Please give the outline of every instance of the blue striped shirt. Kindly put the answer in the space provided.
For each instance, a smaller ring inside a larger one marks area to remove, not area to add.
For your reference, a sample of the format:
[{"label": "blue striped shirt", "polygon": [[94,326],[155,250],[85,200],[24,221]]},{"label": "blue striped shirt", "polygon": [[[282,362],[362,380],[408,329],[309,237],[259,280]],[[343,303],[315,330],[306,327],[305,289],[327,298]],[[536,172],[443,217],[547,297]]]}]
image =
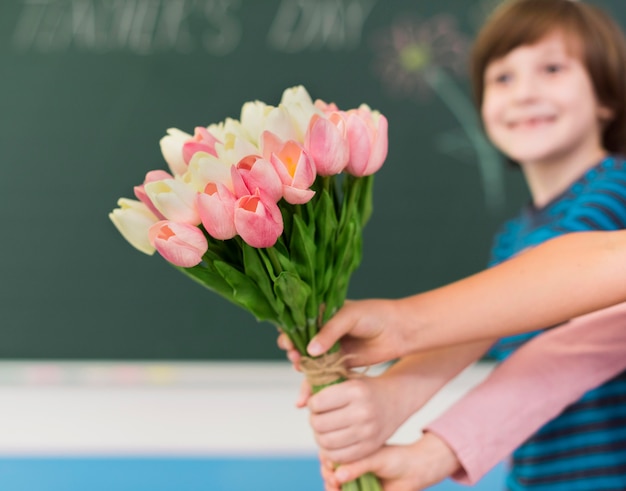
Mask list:
[{"label": "blue striped shirt", "polygon": [[[603,385],[586,393],[579,401],[571,405],[558,416],[543,427],[513,453],[511,469],[506,482],[509,491],[531,490],[536,491],[626,491],[626,371]],[[528,205],[516,218],[505,223],[493,244],[491,266],[504,261],[527,248],[535,246],[551,238],[570,232],[596,230],[614,230],[626,228],[626,160],[610,156],[588,171],[567,190],[540,210]],[[521,345],[543,331],[537,331],[500,339],[489,351],[489,355],[501,361],[505,359]]]}]

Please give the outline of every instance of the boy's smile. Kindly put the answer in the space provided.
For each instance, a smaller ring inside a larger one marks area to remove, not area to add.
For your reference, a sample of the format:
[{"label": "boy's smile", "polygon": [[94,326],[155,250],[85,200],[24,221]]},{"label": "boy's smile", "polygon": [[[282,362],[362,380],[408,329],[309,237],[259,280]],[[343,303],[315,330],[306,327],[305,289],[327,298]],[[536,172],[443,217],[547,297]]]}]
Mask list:
[{"label": "boy's smile", "polygon": [[525,114],[509,114],[505,121],[509,130],[516,130],[535,129],[547,125],[556,121],[556,115],[548,111],[534,111],[533,113]]},{"label": "boy's smile", "polygon": [[606,153],[601,144],[601,120],[610,118],[611,112],[598,103],[592,82],[585,66],[558,31],[531,45],[523,45],[514,49],[502,58],[492,61],[486,68],[482,115],[486,131],[495,145],[509,157],[520,164],[526,174],[532,191],[533,175],[544,172],[540,168],[551,167],[547,175],[563,176],[564,182],[556,187],[568,184],[597,162]]}]

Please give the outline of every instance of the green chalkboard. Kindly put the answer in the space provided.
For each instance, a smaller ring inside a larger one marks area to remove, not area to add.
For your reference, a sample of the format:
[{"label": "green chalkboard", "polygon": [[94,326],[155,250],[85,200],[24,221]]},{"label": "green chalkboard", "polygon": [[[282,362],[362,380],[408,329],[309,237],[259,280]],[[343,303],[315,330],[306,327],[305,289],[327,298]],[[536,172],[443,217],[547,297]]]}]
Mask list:
[{"label": "green chalkboard", "polygon": [[[0,4],[0,138],[2,233],[0,244],[0,357],[26,359],[271,359],[284,357],[276,347],[272,325],[258,323],[249,315],[186,279],[157,255],[149,258],[130,247],[107,219],[119,196],[132,197],[132,186],[141,182],[147,170],[166,167],[157,142],[171,126],[192,132],[194,127],[238,116],[242,102],[257,99],[276,105],[284,89],[302,83],[313,96],[349,108],[365,102],[388,116],[390,149],[387,162],[376,178],[374,214],[366,231],[363,262],[350,287],[351,298],[401,296],[432,288],[480,270],[486,264],[491,237],[500,222],[513,213],[528,198],[519,173],[508,171],[498,155],[484,145],[469,97],[465,53],[492,1],[436,0],[3,0]],[[606,5],[618,18],[625,10],[617,0]]]}]

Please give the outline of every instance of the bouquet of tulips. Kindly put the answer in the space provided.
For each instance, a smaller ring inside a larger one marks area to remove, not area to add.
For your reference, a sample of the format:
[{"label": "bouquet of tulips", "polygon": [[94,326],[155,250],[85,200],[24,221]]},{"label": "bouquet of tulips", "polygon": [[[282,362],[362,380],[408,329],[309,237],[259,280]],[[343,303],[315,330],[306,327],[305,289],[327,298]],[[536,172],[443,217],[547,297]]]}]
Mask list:
[{"label": "bouquet of tulips", "polygon": [[[161,149],[170,171],[156,170],[147,173],[144,183],[134,188],[135,200],[122,198],[109,216],[121,234],[137,249],[147,254],[157,251],[181,272],[253,314],[258,320],[269,321],[285,332],[303,356],[302,367],[315,391],[349,376],[342,364],[337,346],[320,358],[307,358],[306,345],[345,300],[351,274],[360,263],[362,254],[362,230],[371,213],[373,174],[382,166],[387,154],[387,119],[366,105],[346,111],[320,100],[313,101],[303,86],[286,89],[279,105],[274,107],[258,101],[244,103],[239,120],[231,119],[205,127],[196,127],[193,135],[172,128],[161,140]],[[367,475],[343,487],[347,490],[381,490],[376,477]]]}]

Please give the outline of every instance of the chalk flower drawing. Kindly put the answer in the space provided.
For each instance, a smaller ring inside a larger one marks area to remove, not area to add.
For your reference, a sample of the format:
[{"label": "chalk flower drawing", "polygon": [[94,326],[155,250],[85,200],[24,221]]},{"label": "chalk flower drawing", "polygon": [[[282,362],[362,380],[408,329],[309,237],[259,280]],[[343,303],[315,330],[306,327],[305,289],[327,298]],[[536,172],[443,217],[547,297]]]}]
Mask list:
[{"label": "chalk flower drawing", "polygon": [[[423,21],[407,15],[374,35],[372,39],[375,53],[374,70],[381,78],[385,87],[391,94],[420,101],[434,92],[455,117],[463,132],[463,139],[470,144],[477,159],[486,206],[491,212],[500,208],[504,201],[503,167],[500,156],[484,135],[474,106],[455,78],[465,75],[469,41],[456,27],[455,19],[447,15],[440,15]],[[445,151],[451,151],[460,146],[458,141],[449,138],[443,141]]]}]

